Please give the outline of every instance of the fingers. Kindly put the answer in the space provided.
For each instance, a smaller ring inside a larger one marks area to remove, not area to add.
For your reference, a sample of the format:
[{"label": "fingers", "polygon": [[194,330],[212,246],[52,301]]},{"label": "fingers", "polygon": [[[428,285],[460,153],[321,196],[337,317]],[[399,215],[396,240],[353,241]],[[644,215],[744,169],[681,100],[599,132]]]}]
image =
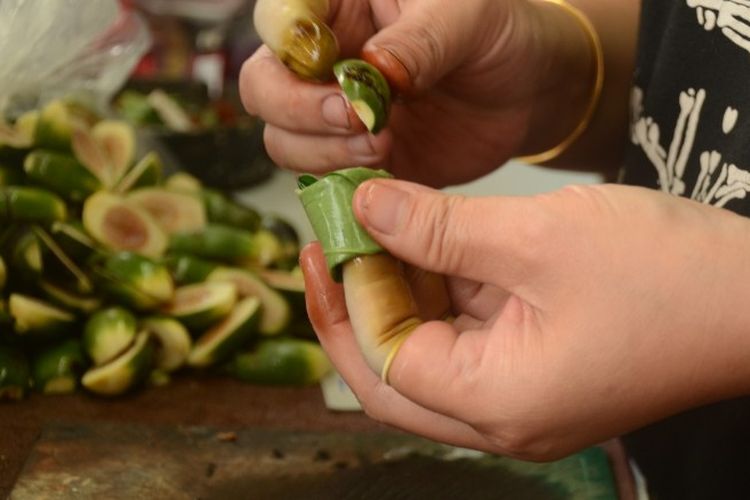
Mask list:
[{"label": "fingers", "polygon": [[306,296],[306,303],[308,315],[314,328],[326,331],[328,326],[334,326],[344,322],[348,322],[348,314],[345,303],[343,288],[341,284],[334,283],[329,275],[322,247],[316,242],[308,245],[302,250],[300,257],[301,266],[304,273]]},{"label": "fingers", "polygon": [[349,167],[353,165],[368,166],[379,166],[385,163],[391,146],[392,139],[389,131],[384,131],[376,136],[366,133],[345,137],[296,134],[287,130],[268,124],[264,131],[264,139],[267,152],[280,167],[301,171],[317,173],[329,171],[333,169]]},{"label": "fingers", "polygon": [[429,272],[415,266],[404,265],[404,273],[419,309],[419,317],[426,320],[441,320],[446,318],[451,312],[451,306],[450,299],[444,276],[435,273]]},{"label": "fingers", "polygon": [[338,87],[308,83],[298,79],[282,65],[268,49],[263,47],[244,64],[240,79],[241,93],[244,105],[250,114],[256,115],[266,122],[264,137],[267,152],[279,166],[299,171],[322,172],[354,165],[371,166],[382,166],[389,153],[393,139],[387,130],[375,136],[369,134],[344,97]]},{"label": "fingers", "polygon": [[449,281],[448,287],[450,299],[455,306],[456,311],[469,315],[482,321],[486,321],[502,307],[509,296],[508,292],[489,284],[458,278],[454,278]]},{"label": "fingers", "polygon": [[538,203],[533,203],[532,199],[503,197],[469,199],[445,194],[406,182],[391,180],[368,181],[356,190],[353,206],[357,218],[377,241],[393,254],[405,261],[437,273],[491,283],[510,291],[528,279],[538,268],[537,256],[547,245],[544,236],[547,227],[553,220]]},{"label": "fingers", "polygon": [[379,68],[392,86],[399,93],[408,95],[422,92],[432,86],[445,75],[457,67],[469,57],[476,56],[472,51],[474,37],[478,37],[476,30],[487,23],[487,18],[478,13],[479,9],[467,9],[462,2],[435,0],[406,4],[398,10],[398,19],[394,20],[399,5],[391,0],[372,1],[374,13],[393,22],[374,35],[365,45],[362,52],[362,57]]},{"label": "fingers", "polygon": [[419,326],[404,342],[393,360],[388,377],[389,384],[398,392],[415,403],[431,411],[465,422],[472,422],[474,406],[470,382],[480,383],[478,376],[486,341],[486,332],[469,330],[459,333],[453,325],[441,322],[430,322]]},{"label": "fingers", "polygon": [[243,64],[239,83],[243,104],[248,112],[275,126],[301,133],[349,135],[364,131],[365,128],[347,102],[338,85],[323,85],[306,82],[298,78],[280,63],[269,49],[263,46],[249,59]]},{"label": "fingers", "polygon": [[342,288],[330,280],[320,245],[312,244],[303,250],[301,260],[306,286],[306,298],[311,319],[322,345],[341,375],[360,400],[366,412],[376,420],[431,439],[454,445],[489,451],[496,451],[476,430],[464,423],[426,409],[406,399],[392,388],[382,383],[379,377],[368,368],[356,344],[346,312]]}]

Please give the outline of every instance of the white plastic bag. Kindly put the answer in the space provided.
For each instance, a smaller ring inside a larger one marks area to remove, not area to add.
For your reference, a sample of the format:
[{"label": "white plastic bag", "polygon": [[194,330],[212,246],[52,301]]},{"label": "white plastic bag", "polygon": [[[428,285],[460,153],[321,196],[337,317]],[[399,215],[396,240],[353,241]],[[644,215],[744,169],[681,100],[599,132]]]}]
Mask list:
[{"label": "white plastic bag", "polygon": [[133,13],[121,10],[116,0],[0,0],[0,116],[14,116],[28,109],[40,106],[52,98],[72,95],[98,108],[104,108],[113,95],[123,84],[151,43],[149,32],[143,21]]}]

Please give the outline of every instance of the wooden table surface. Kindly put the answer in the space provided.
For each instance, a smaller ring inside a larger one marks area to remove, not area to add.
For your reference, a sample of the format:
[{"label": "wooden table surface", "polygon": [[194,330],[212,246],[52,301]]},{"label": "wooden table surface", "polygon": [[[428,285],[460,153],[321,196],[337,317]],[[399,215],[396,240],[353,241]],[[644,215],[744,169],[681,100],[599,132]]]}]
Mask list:
[{"label": "wooden table surface", "polygon": [[[198,378],[192,376],[174,379],[167,387],[143,389],[131,395],[112,399],[103,399],[84,394],[65,396],[51,396],[33,395],[22,402],[0,403],[0,498],[5,498],[11,490],[43,428],[54,422],[77,423],[128,423],[183,426],[208,426],[227,432],[249,429],[266,429],[308,431],[382,432],[390,429],[357,412],[337,413],[326,410],[319,387],[295,388],[275,388],[254,386],[223,378]],[[622,499],[634,498],[624,455],[617,441],[602,444],[609,451]]]}]

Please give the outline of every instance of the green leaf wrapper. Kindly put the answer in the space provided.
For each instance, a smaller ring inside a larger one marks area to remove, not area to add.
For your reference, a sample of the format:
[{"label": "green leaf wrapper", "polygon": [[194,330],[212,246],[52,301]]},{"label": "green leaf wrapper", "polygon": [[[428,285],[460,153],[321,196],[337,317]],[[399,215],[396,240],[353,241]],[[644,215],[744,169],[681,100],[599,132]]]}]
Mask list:
[{"label": "green leaf wrapper", "polygon": [[352,201],[355,190],[362,183],[371,179],[392,177],[388,172],[361,167],[333,171],[312,183],[310,176],[304,176],[298,194],[316,236],[322,245],[332,279],[341,282],[341,265],[347,261],[358,256],[380,253],[384,250],[373,240],[357,221],[352,209]]}]

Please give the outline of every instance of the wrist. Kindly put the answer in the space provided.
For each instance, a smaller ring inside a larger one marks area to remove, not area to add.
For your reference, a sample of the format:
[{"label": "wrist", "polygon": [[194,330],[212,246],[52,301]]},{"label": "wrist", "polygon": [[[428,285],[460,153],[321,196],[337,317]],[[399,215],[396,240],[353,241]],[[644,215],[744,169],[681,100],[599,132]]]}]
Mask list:
[{"label": "wrist", "polygon": [[719,240],[712,245],[720,253],[706,260],[706,266],[714,269],[714,291],[717,298],[711,301],[718,309],[712,313],[716,324],[711,331],[704,332],[709,337],[716,336],[710,347],[717,352],[713,364],[716,371],[715,394],[722,399],[726,399],[750,395],[750,308],[748,304],[750,291],[750,219],[723,210],[717,215],[722,218],[716,224],[719,228]]},{"label": "wrist", "polygon": [[530,162],[542,162],[571,145],[583,132],[594,111],[601,90],[603,73],[600,43],[591,23],[574,10],[547,0],[534,0],[529,3],[531,14],[530,19],[532,32],[542,34],[538,39],[538,52],[533,99],[530,103],[526,134],[519,151],[520,156],[532,156]]}]

